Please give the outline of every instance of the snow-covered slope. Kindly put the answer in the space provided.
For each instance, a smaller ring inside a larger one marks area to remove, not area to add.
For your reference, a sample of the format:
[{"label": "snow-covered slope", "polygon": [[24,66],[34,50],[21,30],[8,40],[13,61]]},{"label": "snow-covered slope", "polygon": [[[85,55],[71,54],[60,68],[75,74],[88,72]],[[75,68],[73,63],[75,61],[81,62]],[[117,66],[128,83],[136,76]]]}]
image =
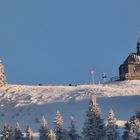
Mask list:
[{"label": "snow-covered slope", "polygon": [[12,103],[16,105],[16,106],[20,106],[34,104],[42,104],[60,102],[65,102],[73,100],[81,100],[89,98],[91,95],[95,95],[98,97],[108,97],[121,96],[125,96],[140,95],[140,81],[125,81],[121,82],[117,82],[106,84],[86,85],[70,86],[33,86],[13,85],[8,85],[1,88],[0,89],[0,102],[1,106],[4,106],[5,102],[7,104]]},{"label": "snow-covered slope", "polygon": [[[64,118],[65,126],[67,129],[69,122],[69,117],[74,116],[76,120],[78,129],[80,130],[82,128],[88,106],[89,98],[90,96],[95,95],[103,98],[97,98],[97,102],[101,107],[103,111],[105,120],[106,120],[108,113],[109,109],[112,107],[116,114],[116,117],[120,120],[127,120],[140,106],[140,81],[126,81],[122,82],[117,82],[105,84],[90,85],[86,85],[70,86],[72,87],[66,86],[32,86],[12,85],[8,85],[0,88],[0,128],[3,126],[4,122],[8,122],[14,125],[18,120],[22,124],[22,128],[25,128],[29,124],[33,130],[37,131],[39,127],[39,123],[38,120],[40,119],[41,115],[45,115],[48,119],[50,128],[53,128],[53,120],[56,110],[59,109],[62,114]],[[125,122],[118,121],[121,126]]]}]

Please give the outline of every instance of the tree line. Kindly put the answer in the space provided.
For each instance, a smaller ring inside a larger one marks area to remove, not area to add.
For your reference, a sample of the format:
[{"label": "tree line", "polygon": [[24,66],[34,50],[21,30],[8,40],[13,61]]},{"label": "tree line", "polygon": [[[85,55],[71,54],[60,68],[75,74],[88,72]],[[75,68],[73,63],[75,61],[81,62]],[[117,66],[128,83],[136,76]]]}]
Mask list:
[{"label": "tree line", "polygon": [[[140,140],[140,109],[136,111],[136,112],[126,123],[122,135],[120,135],[120,133],[118,125],[116,124],[116,120],[115,115],[112,109],[109,112],[107,123],[108,124],[105,124],[100,106],[98,105],[96,101],[96,97],[94,97],[90,99],[88,111],[87,110],[85,121],[80,135],[76,129],[75,122],[73,117],[71,117],[70,121],[70,125],[68,129],[68,130],[63,127],[63,118],[60,112],[58,110],[56,113],[54,121],[54,130],[49,130],[47,120],[43,115],[40,121],[39,136],[38,140]],[[5,123],[5,124],[2,131],[1,130],[1,135],[0,140],[33,140],[33,133],[30,127],[28,126],[24,133],[24,135],[22,131],[19,123],[17,123],[15,128],[14,131],[10,125]]]}]

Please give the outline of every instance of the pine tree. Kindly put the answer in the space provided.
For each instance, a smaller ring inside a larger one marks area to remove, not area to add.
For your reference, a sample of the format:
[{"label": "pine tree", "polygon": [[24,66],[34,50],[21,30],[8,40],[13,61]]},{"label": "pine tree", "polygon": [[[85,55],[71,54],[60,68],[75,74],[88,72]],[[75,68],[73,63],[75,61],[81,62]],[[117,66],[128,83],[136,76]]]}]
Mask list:
[{"label": "pine tree", "polygon": [[53,130],[50,130],[49,134],[48,135],[48,140],[56,140],[56,136]]},{"label": "pine tree", "polygon": [[136,119],[135,123],[136,125],[136,140],[140,140],[140,107],[136,112]]},{"label": "pine tree", "polygon": [[6,86],[6,79],[4,71],[4,67],[2,63],[0,61],[0,87],[4,86],[5,84]]},{"label": "pine tree", "polygon": [[40,140],[48,140],[48,131],[49,133],[48,125],[47,121],[43,115],[40,122],[39,136],[40,134],[39,138],[40,136]]},{"label": "pine tree", "polygon": [[80,137],[77,133],[75,126],[75,122],[73,117],[71,117],[70,121],[70,125],[68,133],[69,137],[70,140],[80,140]]},{"label": "pine tree", "polygon": [[55,129],[56,139],[59,140],[67,140],[68,139],[68,135],[66,131],[63,127],[63,119],[59,111],[57,111],[54,121]]},{"label": "pine tree", "polygon": [[111,109],[109,113],[108,121],[106,133],[107,137],[107,140],[120,140],[119,131],[118,130],[118,126],[116,124],[116,120],[113,110]]},{"label": "pine tree", "polygon": [[132,116],[128,122],[127,120],[127,123],[125,125],[125,130],[122,136],[122,139],[125,140],[140,140],[140,109],[137,111],[136,111],[135,115]]},{"label": "pine tree", "polygon": [[5,123],[4,127],[1,133],[1,140],[13,140],[13,134],[12,127],[6,123]]},{"label": "pine tree", "polygon": [[28,126],[25,132],[26,132],[26,136],[25,140],[33,140],[33,133],[30,127]]},{"label": "pine tree", "polygon": [[20,127],[20,125],[17,121],[14,133],[14,140],[23,140],[24,138],[23,139],[23,134]]},{"label": "pine tree", "polygon": [[[130,139],[130,135],[131,123],[132,125],[135,119],[135,115],[134,115],[129,119],[131,120],[127,121],[124,128],[126,130],[123,132],[122,139],[125,140],[129,140]],[[131,130],[131,132],[132,132],[132,131]]]},{"label": "pine tree", "polygon": [[82,135],[83,135],[83,139],[86,140],[104,140],[106,136],[106,132],[104,122],[102,118],[102,114],[101,110],[99,106],[96,102],[96,97],[93,97],[90,101],[89,105],[89,109],[87,113],[86,119],[84,125]]}]

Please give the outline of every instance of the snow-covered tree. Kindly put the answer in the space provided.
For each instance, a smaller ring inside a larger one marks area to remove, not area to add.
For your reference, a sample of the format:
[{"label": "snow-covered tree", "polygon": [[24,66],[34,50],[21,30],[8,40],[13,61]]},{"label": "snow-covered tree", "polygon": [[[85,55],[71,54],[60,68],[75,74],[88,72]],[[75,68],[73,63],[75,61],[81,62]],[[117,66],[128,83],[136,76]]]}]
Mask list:
[{"label": "snow-covered tree", "polygon": [[125,125],[125,130],[122,136],[122,139],[125,140],[140,140],[140,108],[137,112],[136,110],[136,114],[131,117],[129,121],[127,121],[127,123]]},{"label": "snow-covered tree", "polygon": [[4,71],[4,67],[2,63],[0,61],[0,87],[4,86],[6,83],[6,77]]},{"label": "snow-covered tree", "polygon": [[27,127],[25,133],[26,131],[26,135],[25,140],[33,140],[33,133],[30,127],[29,126]]},{"label": "snow-covered tree", "polygon": [[14,140],[23,140],[24,139],[23,134],[21,130],[21,129],[20,125],[17,121],[14,133]]},{"label": "snow-covered tree", "polygon": [[68,133],[69,137],[70,140],[80,140],[80,137],[77,132],[75,126],[75,122],[73,117],[71,117],[70,120],[70,124]]},{"label": "snow-covered tree", "polygon": [[13,140],[13,134],[12,127],[8,124],[6,123],[5,122],[4,127],[1,133],[1,140]]},{"label": "snow-covered tree", "polygon": [[96,102],[96,97],[92,97],[89,104],[89,109],[87,113],[86,119],[84,125],[82,135],[84,140],[104,140],[106,136],[106,131],[104,123],[102,116],[102,114],[101,110],[99,106]]},{"label": "snow-covered tree", "polygon": [[48,140],[56,140],[56,136],[53,130],[50,130],[48,136]]},{"label": "snow-covered tree", "polygon": [[129,140],[130,138],[130,134],[131,124],[133,124],[134,119],[135,121],[135,116],[133,115],[130,119],[130,120],[126,122],[125,126],[124,130],[125,129],[123,133],[122,138],[124,140]]},{"label": "snow-covered tree", "polygon": [[48,134],[49,132],[48,125],[47,121],[43,115],[40,122],[40,125],[39,134],[40,140],[48,140]]},{"label": "snow-covered tree", "polygon": [[107,140],[120,140],[119,131],[118,130],[118,126],[116,124],[116,120],[113,110],[111,109],[109,113],[108,122],[106,132]]},{"label": "snow-covered tree", "polygon": [[68,135],[66,131],[63,126],[63,119],[59,111],[57,111],[54,121],[55,129],[56,139],[59,140],[67,140],[68,139]]}]

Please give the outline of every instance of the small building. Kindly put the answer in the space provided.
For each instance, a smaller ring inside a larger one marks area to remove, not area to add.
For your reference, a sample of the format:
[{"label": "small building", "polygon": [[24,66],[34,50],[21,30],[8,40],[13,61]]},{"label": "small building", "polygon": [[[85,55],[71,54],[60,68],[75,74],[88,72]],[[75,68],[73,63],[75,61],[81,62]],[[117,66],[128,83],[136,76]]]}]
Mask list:
[{"label": "small building", "polygon": [[135,53],[131,53],[124,62],[124,63],[120,65],[119,70],[119,79],[122,80],[140,80],[140,38],[137,44],[137,52]]}]

